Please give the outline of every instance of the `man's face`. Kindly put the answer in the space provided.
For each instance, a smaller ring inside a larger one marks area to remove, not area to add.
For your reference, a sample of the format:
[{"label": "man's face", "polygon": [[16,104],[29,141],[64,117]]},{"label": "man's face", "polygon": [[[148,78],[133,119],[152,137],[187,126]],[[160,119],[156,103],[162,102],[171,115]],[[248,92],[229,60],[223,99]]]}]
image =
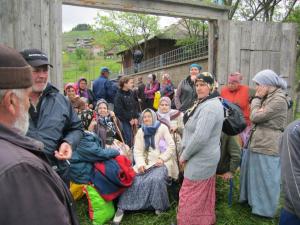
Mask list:
[{"label": "man's face", "polygon": [[33,82],[32,91],[34,92],[41,93],[46,87],[48,79],[48,65],[41,65],[43,66],[36,67],[32,67],[32,74]]},{"label": "man's face", "polygon": [[32,88],[27,88],[23,94],[22,92],[22,96],[16,96],[19,102],[18,106],[16,109],[16,120],[13,125],[14,128],[18,129],[21,133],[23,135],[25,135],[27,133],[29,126],[29,115],[28,111],[30,106],[29,96],[32,90]]}]

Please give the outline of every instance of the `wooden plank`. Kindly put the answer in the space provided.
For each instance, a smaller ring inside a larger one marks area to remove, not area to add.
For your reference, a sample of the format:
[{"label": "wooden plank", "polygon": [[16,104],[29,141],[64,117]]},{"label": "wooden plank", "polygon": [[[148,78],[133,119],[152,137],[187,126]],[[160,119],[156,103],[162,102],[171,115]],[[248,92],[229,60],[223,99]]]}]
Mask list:
[{"label": "wooden plank", "polygon": [[241,54],[240,56],[241,42],[241,31],[242,33],[241,23],[239,22],[230,21],[229,26],[229,31],[230,29],[229,36],[229,49],[228,58],[229,56],[228,63],[228,74],[235,72],[239,72],[240,70]]},{"label": "wooden plank", "polygon": [[41,0],[41,7],[42,11],[41,20],[41,47],[42,51],[47,52],[51,51],[50,50],[50,35],[49,37],[50,30],[49,32],[50,26],[49,28],[50,15],[49,11],[50,9],[49,4],[49,0]]},{"label": "wooden plank", "polygon": [[256,73],[264,69],[262,62],[263,62],[262,58],[263,56],[262,51],[251,51],[250,58],[250,67],[249,84],[251,86],[255,85],[254,84],[252,80]]},{"label": "wooden plank", "polygon": [[280,23],[268,23],[268,26],[270,26],[270,33],[269,48],[267,50],[279,52],[281,48],[281,44],[282,30],[282,24]]},{"label": "wooden plank", "polygon": [[243,78],[242,83],[248,85],[252,82],[249,81],[250,73],[250,61],[251,51],[249,50],[241,50],[241,57],[240,72],[243,76]]},{"label": "wooden plank", "polygon": [[51,83],[53,83],[58,89],[62,91],[63,89],[62,68],[62,40],[61,36],[62,32],[62,8],[61,10],[62,5],[61,0],[51,0],[53,1],[49,1],[49,10],[51,17],[50,16],[49,27],[51,28],[50,37],[51,43],[50,41],[49,57],[50,61],[53,65],[53,69],[50,71],[50,75]]},{"label": "wooden plank", "polygon": [[219,20],[218,22],[219,36],[218,43],[217,62],[217,78],[220,85],[222,85],[226,84],[228,72],[228,62],[229,42],[229,22],[225,20]]},{"label": "wooden plank", "polygon": [[272,51],[262,51],[262,68],[268,69],[270,68],[271,52]]},{"label": "wooden plank", "polygon": [[244,22],[241,22],[241,49],[249,49],[250,51],[251,47],[251,38],[252,26],[252,22],[248,21]]},{"label": "wooden plank", "polygon": [[121,11],[125,11],[137,13],[142,13],[160,15],[179,17],[188,17],[198,19],[227,19],[228,15],[229,7],[222,6],[214,4],[208,4],[204,2],[199,1],[181,0],[162,0],[158,1],[140,0],[83,0],[63,0],[63,4],[79,6],[85,7],[89,7],[105,9]]},{"label": "wooden plank", "polygon": [[264,38],[265,30],[266,28],[265,23],[253,21],[252,24],[251,41],[251,45],[250,49],[255,51],[256,50],[265,50],[264,42],[265,36]]},{"label": "wooden plank", "polygon": [[217,51],[217,42],[218,42],[215,36],[217,31],[217,26],[216,21],[209,21],[209,29],[208,46],[208,71],[213,74],[216,74],[216,65],[217,55],[216,57]]},{"label": "wooden plank", "polygon": [[1,4],[0,11],[0,43],[2,43],[12,47],[14,46],[13,23],[14,25],[15,20],[14,13],[14,1],[12,0],[13,1],[0,0],[0,6]]},{"label": "wooden plank", "polygon": [[280,74],[280,52],[271,52],[270,57],[270,67],[268,67],[278,74]]},{"label": "wooden plank", "polygon": [[296,25],[294,24],[283,23],[282,26],[282,35],[281,44],[280,65],[280,74],[281,74],[285,76],[287,80],[289,85],[293,85],[294,83],[295,78],[296,60],[296,50],[297,50],[296,46],[297,36],[297,32]]}]

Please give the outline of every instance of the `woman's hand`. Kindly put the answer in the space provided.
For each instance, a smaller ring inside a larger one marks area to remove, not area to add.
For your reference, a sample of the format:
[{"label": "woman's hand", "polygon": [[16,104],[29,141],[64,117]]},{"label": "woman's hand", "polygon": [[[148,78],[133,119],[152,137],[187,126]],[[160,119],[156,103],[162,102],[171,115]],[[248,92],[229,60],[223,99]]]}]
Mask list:
[{"label": "woman's hand", "polygon": [[255,96],[258,97],[262,98],[266,96],[268,93],[268,87],[266,86],[258,86],[256,90]]},{"label": "woman's hand", "polygon": [[180,170],[184,170],[184,168],[186,164],[187,161],[185,160],[180,159],[179,162],[180,169],[179,167]]},{"label": "woman's hand", "polygon": [[110,116],[113,118],[115,117],[115,113],[113,111],[109,111]]},{"label": "woman's hand", "polygon": [[145,167],[144,166],[140,166],[138,169],[138,172],[141,173],[145,173]]},{"label": "woman's hand", "polygon": [[158,166],[159,167],[163,165],[164,163],[164,161],[163,160],[159,158],[155,164],[155,166]]},{"label": "woman's hand", "polygon": [[219,176],[224,180],[227,181],[232,178],[233,178],[233,174],[231,172],[227,172]]}]

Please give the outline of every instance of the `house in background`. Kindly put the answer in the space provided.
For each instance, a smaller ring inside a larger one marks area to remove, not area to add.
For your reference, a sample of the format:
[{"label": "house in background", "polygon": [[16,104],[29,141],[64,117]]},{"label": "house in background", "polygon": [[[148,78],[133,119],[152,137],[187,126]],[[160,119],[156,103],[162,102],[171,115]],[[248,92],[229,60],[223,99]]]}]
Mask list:
[{"label": "house in background", "polygon": [[[149,38],[147,42],[147,47],[143,53],[144,56],[142,62],[147,60],[152,59],[163,54],[179,48],[176,44],[177,40],[184,39],[188,37],[188,32],[186,27],[180,22],[173,24],[168,27],[161,33]],[[126,71],[130,67],[134,66],[133,58],[133,49],[126,49],[117,53],[117,55],[120,55],[122,59],[122,71]],[[138,42],[142,49],[144,49],[145,42],[146,41],[142,40]],[[139,49],[137,45],[134,49]]]}]

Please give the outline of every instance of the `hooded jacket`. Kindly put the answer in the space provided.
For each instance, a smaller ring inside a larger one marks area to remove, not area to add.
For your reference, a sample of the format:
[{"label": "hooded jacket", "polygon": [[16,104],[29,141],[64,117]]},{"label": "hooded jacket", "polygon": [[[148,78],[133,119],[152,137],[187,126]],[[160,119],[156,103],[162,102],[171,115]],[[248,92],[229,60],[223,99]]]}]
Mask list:
[{"label": "hooded jacket", "polygon": [[19,224],[26,225],[51,225],[55,224],[64,225],[75,225],[79,224],[74,208],[71,195],[63,182],[59,177],[45,161],[45,156],[41,150],[44,145],[40,142],[19,134],[16,130],[10,129],[0,124],[0,210],[0,224],[11,225]]}]

